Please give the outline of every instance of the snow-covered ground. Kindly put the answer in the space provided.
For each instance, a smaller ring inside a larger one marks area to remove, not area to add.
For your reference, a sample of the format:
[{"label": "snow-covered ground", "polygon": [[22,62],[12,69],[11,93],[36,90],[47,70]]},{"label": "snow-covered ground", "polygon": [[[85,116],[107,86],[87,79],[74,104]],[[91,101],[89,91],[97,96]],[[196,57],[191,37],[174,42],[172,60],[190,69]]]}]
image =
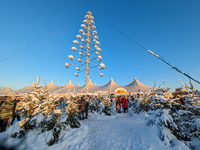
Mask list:
[{"label": "snow-covered ground", "polygon": [[[81,121],[81,127],[76,129],[67,128],[62,134],[62,139],[58,142],[52,146],[47,146],[45,141],[48,137],[48,132],[38,135],[37,131],[30,131],[26,136],[19,148],[19,149],[23,149],[23,148],[31,150],[46,150],[44,149],[53,150],[59,150],[63,149],[70,150],[132,150],[130,149],[139,150],[165,150],[172,149],[174,150],[181,149],[179,150],[190,149],[181,142],[174,146],[170,148],[161,141],[159,137],[159,131],[157,126],[147,126],[145,120],[145,113],[138,114],[132,113],[127,113],[115,114],[112,116],[107,116],[100,114],[94,113],[96,114],[89,114],[89,118]],[[6,141],[4,141],[6,146],[12,146],[17,144],[21,140],[14,138],[8,137]],[[0,134],[0,140],[4,139],[9,132],[4,132]]]}]

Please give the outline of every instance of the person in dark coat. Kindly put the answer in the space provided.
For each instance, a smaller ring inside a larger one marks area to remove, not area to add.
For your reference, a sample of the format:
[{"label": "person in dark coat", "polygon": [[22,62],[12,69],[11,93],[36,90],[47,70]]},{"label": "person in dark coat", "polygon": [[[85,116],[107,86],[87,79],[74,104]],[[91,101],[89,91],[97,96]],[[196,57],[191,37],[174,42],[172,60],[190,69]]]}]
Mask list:
[{"label": "person in dark coat", "polygon": [[13,117],[11,123],[12,126],[13,124],[13,123],[15,120],[16,117],[18,122],[19,120],[20,122],[20,114],[21,110],[20,112],[21,106],[22,101],[20,99],[16,98],[15,100],[14,98],[14,102],[13,100],[14,104]]},{"label": "person in dark coat", "polygon": [[85,104],[86,106],[85,98],[84,100],[82,96],[81,99],[79,109],[80,110],[79,117],[80,119],[84,120]]},{"label": "person in dark coat", "polygon": [[88,100],[86,100],[85,111],[86,115],[85,119],[89,118],[88,117],[89,104]]},{"label": "person in dark coat", "polygon": [[14,107],[14,103],[11,101],[11,97],[7,97],[6,101],[1,105],[0,110],[0,128],[1,128],[0,132],[6,131],[6,127],[9,125],[9,121],[11,118],[13,114]]}]

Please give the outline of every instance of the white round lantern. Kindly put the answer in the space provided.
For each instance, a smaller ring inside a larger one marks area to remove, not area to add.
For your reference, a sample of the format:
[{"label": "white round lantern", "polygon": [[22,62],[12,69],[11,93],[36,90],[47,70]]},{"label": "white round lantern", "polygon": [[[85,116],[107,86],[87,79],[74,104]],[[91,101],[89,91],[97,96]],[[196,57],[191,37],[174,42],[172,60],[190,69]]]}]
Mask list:
[{"label": "white round lantern", "polygon": [[84,46],[82,45],[79,46],[81,47],[79,48],[84,49]]},{"label": "white round lantern", "polygon": [[79,33],[83,34],[84,32],[82,28],[81,30],[80,28]]},{"label": "white round lantern", "polygon": [[78,45],[80,43],[76,40],[75,40],[72,42],[76,45]]},{"label": "white round lantern", "polygon": [[76,52],[76,47],[71,47],[71,50],[74,52]]},{"label": "white round lantern", "polygon": [[83,53],[81,52],[79,52],[79,55],[83,56]]},{"label": "white round lantern", "polygon": [[65,63],[65,67],[68,68],[70,67],[69,63]]},{"label": "white round lantern", "polygon": [[84,29],[86,29],[86,25],[85,24],[81,24],[81,27]]},{"label": "white round lantern", "polygon": [[75,73],[75,76],[78,77],[80,75],[77,73]]},{"label": "white round lantern", "polygon": [[76,67],[77,70],[80,71],[80,67]]},{"label": "white round lantern", "polygon": [[86,24],[88,23],[87,20],[83,20],[83,23]]},{"label": "white round lantern", "polygon": [[81,39],[82,42],[85,43],[85,39]]},{"label": "white round lantern", "polygon": [[100,73],[100,76],[103,77],[103,73]]},{"label": "white round lantern", "polygon": [[81,60],[82,59],[78,58],[78,62],[81,62]]},{"label": "white round lantern", "polygon": [[100,42],[98,41],[97,41],[94,43],[98,46],[100,46]]},{"label": "white round lantern", "polygon": [[73,55],[69,55],[68,57],[72,62],[74,60],[74,56]]},{"label": "white round lantern", "polygon": [[77,37],[76,35],[77,39],[81,40],[79,39],[81,39],[81,35],[77,35]]},{"label": "white round lantern", "polygon": [[95,30],[96,28],[96,26],[94,24],[92,27],[92,30]]}]

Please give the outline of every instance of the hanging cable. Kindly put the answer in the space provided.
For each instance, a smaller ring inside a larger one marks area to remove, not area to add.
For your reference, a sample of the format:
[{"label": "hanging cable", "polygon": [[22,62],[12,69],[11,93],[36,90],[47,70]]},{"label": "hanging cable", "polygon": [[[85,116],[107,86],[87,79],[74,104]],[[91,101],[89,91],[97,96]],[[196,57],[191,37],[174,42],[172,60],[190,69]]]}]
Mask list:
[{"label": "hanging cable", "polygon": [[46,36],[31,44],[24,48],[9,56],[0,61],[0,63],[1,63],[6,60],[15,55],[21,52],[35,44],[46,38],[55,33],[64,28],[78,20],[84,16],[82,16],[77,19],[71,22],[64,26],[53,32]]},{"label": "hanging cable", "polygon": [[129,37],[118,30],[106,22],[101,19],[95,15],[96,19],[97,18],[112,28],[116,31],[118,32],[133,42],[139,46],[143,49],[147,51],[149,53],[153,55],[168,65],[172,67],[172,69],[173,69],[189,78],[194,81],[198,83],[199,85],[200,83],[200,82],[193,78],[187,74],[183,72],[176,67],[165,61],[164,58],[155,54],[151,51],[146,48],[135,41]]},{"label": "hanging cable", "polygon": [[[118,61],[122,68],[126,74],[130,81],[131,82],[132,82],[130,78],[125,70],[117,56],[109,43],[102,31],[99,26],[97,26],[100,30],[100,31],[108,44],[113,53]],[[96,25],[97,25],[97,24],[96,23]]]}]

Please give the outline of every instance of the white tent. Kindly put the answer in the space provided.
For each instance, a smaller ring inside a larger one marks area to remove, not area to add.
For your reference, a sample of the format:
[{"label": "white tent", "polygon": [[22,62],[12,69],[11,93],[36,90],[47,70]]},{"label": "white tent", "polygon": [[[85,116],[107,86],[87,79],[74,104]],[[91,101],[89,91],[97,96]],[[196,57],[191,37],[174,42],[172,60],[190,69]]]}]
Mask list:
[{"label": "white tent", "polygon": [[69,80],[68,84],[56,91],[53,93],[61,93],[74,92],[77,86],[71,83],[71,80]]},{"label": "white tent", "polygon": [[114,82],[112,78],[111,77],[110,82],[103,86],[100,86],[96,89],[96,93],[98,91],[104,91],[111,92],[115,92],[116,89],[124,86],[121,86]]},{"label": "white tent", "polygon": [[[89,93],[94,93],[96,90],[97,92],[98,86],[92,83],[90,78],[88,85],[89,83]],[[81,87],[77,87],[75,91],[77,93],[85,93],[85,85]]]},{"label": "white tent", "polygon": [[13,91],[12,88],[11,90],[9,86],[5,88],[0,90],[0,95],[6,95],[8,93]]},{"label": "white tent", "polygon": [[54,84],[52,80],[48,85],[47,85],[42,89],[47,89],[50,90],[48,91],[52,93],[60,89],[61,87]]},{"label": "white tent", "polygon": [[135,77],[133,82],[128,85],[122,87],[124,88],[128,91],[126,92],[140,92],[141,91],[146,93],[150,91],[149,90],[152,88],[140,82],[135,78],[137,77]]},{"label": "white tent", "polygon": [[36,86],[36,82],[34,80],[33,84],[30,85],[24,88],[17,90],[13,90],[11,93],[10,91],[10,95],[12,93],[18,94],[27,93],[33,92],[33,90],[34,90]]}]

